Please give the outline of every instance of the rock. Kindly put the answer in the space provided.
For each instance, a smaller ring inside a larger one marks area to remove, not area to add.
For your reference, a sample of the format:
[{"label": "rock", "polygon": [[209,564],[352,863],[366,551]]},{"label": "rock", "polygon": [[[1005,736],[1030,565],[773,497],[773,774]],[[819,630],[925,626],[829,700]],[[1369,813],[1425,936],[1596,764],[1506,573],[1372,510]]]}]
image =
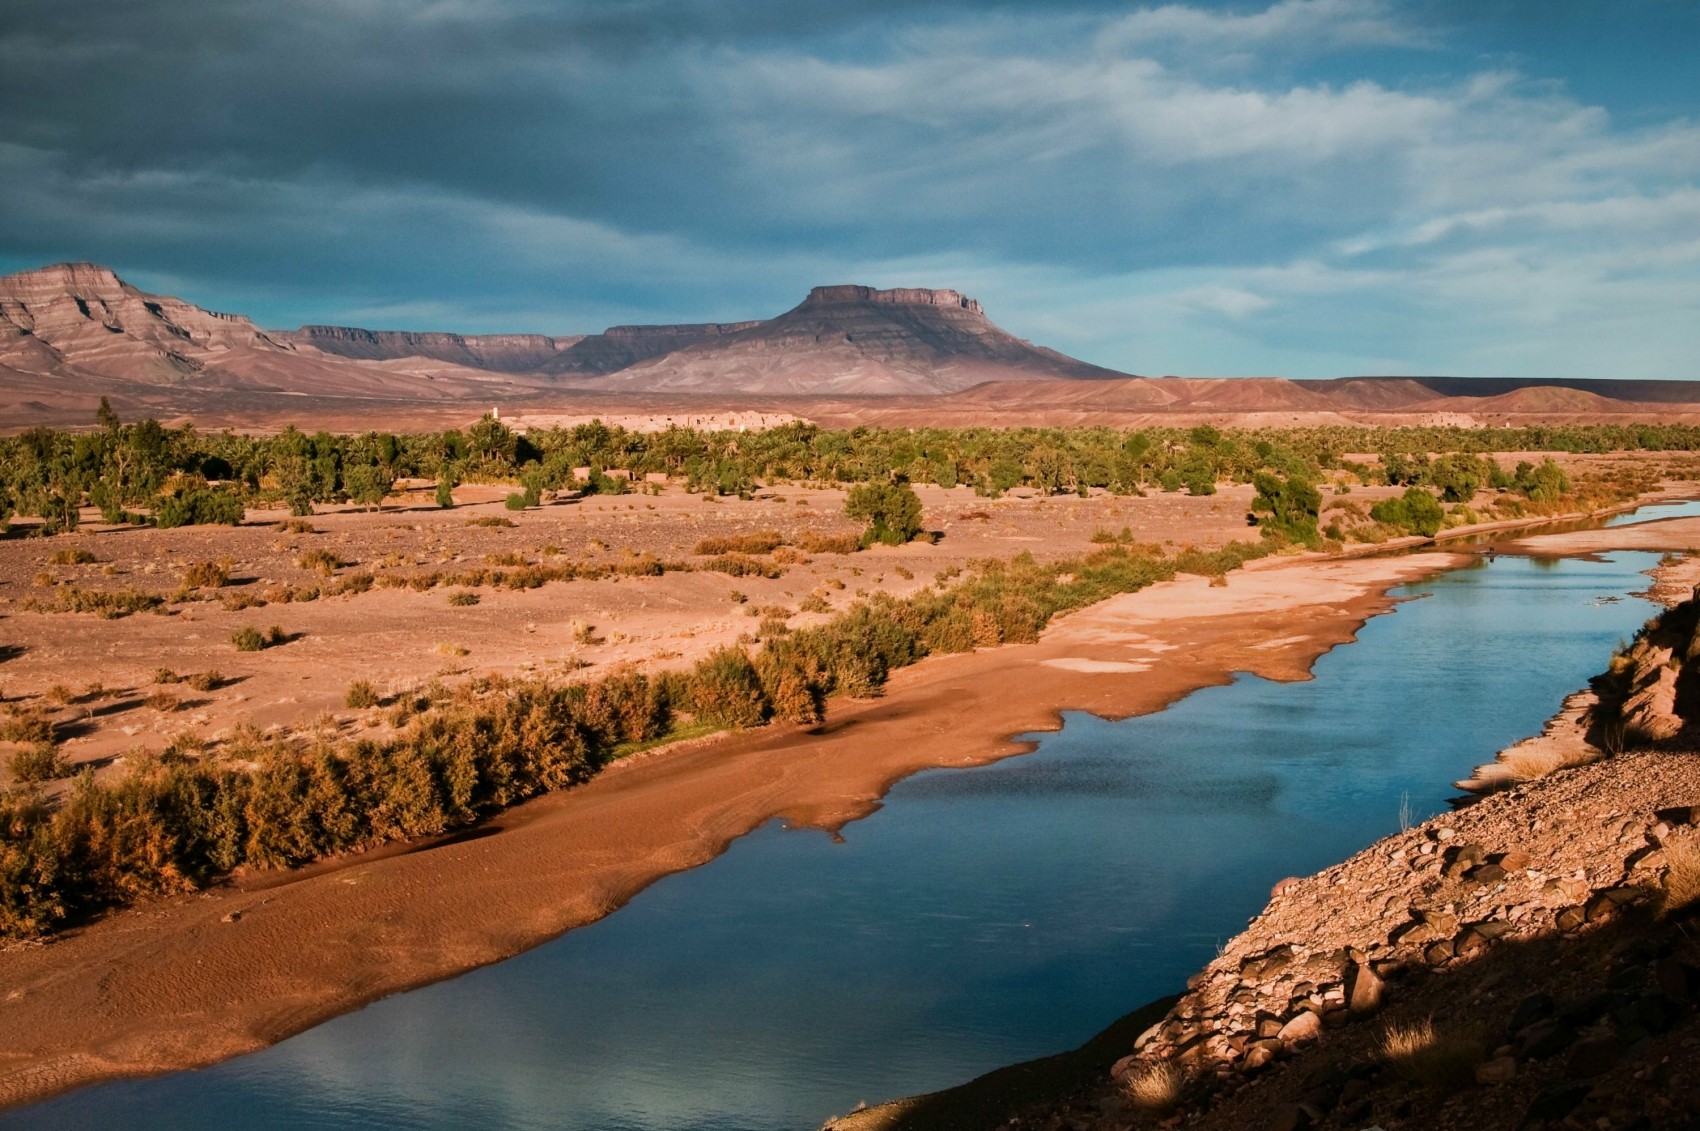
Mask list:
[{"label": "rock", "polygon": [[1424,952],[1424,959],[1429,965],[1436,966],[1441,965],[1455,957],[1456,952],[1453,942],[1449,940],[1442,940],[1429,945]]},{"label": "rock", "polygon": [[1465,878],[1477,883],[1489,883],[1504,880],[1508,874],[1504,868],[1496,864],[1489,863],[1479,865],[1468,870],[1465,874]]},{"label": "rock", "polygon": [[1565,1071],[1567,1076],[1578,1079],[1587,1079],[1604,1074],[1617,1065],[1628,1045],[1620,1036],[1610,1033],[1592,1035],[1575,1043],[1566,1062]]},{"label": "rock", "polygon": [[234,910],[226,913],[222,917],[222,922],[227,923],[234,923],[239,921],[242,917],[243,912]]},{"label": "rock", "polygon": [[1261,1040],[1249,1045],[1239,1067],[1248,1074],[1260,1071],[1274,1061],[1281,1050],[1281,1042],[1274,1040]]},{"label": "rock", "polygon": [[1284,1024],[1276,1036],[1285,1045],[1292,1045],[1315,1039],[1321,1032],[1323,1027],[1321,1017],[1314,1012],[1306,1010],[1297,1014]]},{"label": "rock", "polygon": [[1564,1119],[1578,1106],[1591,1090],[1590,1086],[1585,1084],[1580,1085],[1559,1083],[1548,1086],[1535,1096],[1525,1113],[1521,1126],[1528,1126],[1533,1124],[1554,1122]]},{"label": "rock", "polygon": [[1517,1034],[1535,1022],[1552,1017],[1556,1011],[1557,1003],[1548,993],[1537,993],[1522,999],[1514,1009],[1507,1029],[1508,1033]]},{"label": "rock", "polygon": [[1532,859],[1529,854],[1520,850],[1512,850],[1499,856],[1494,862],[1507,873],[1515,873],[1523,871],[1530,867]]},{"label": "rock", "polygon": [[1519,1059],[1532,1060],[1546,1059],[1570,1046],[1576,1040],[1577,1032],[1572,1024],[1561,1018],[1547,1018],[1532,1024],[1517,1034],[1518,1050],[1517,1055]]},{"label": "rock", "polygon": [[1350,973],[1347,1007],[1352,1016],[1367,1016],[1380,1008],[1384,994],[1384,983],[1367,963],[1359,962],[1354,965]]},{"label": "rock", "polygon": [[1271,1112],[1265,1125],[1270,1131],[1301,1131],[1314,1125],[1312,1118],[1301,1104],[1285,1104]]},{"label": "rock", "polygon": [[1587,920],[1587,915],[1584,908],[1573,906],[1561,909],[1555,916],[1555,925],[1560,931],[1573,932],[1580,928]]},{"label": "rock", "polygon": [[1499,1085],[1511,1082],[1516,1076],[1516,1060],[1510,1056],[1501,1056],[1478,1065],[1474,1071],[1477,1084],[1490,1086]]},{"label": "rock", "polygon": [[1660,821],[1672,826],[1700,824],[1700,806],[1678,806],[1663,808],[1655,811],[1655,817]]}]

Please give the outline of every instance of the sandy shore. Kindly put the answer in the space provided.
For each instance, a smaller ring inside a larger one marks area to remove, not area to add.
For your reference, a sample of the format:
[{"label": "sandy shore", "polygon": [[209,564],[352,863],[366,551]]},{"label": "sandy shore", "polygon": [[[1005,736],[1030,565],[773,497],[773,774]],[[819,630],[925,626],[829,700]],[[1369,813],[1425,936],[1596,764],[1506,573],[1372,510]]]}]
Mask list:
[{"label": "sandy shore", "polygon": [[708,861],[737,837],[772,819],[833,829],[872,811],[892,782],[926,767],[985,763],[1031,748],[1008,737],[1058,727],[1060,710],[1080,709],[1115,718],[1158,709],[1188,693],[1246,670],[1273,679],[1304,679],[1317,656],[1352,637],[1365,619],[1390,607],[1389,588],[1462,563],[1461,555],[1299,562],[1233,574],[1225,588],[1188,577],[1106,602],[1056,623],[1038,644],[939,658],[897,673],[881,700],[833,702],[824,728],[755,731],[633,759],[581,788],[520,806],[471,836],[412,851],[365,856],[120,912],[47,943],[0,952],[0,1104],[18,1104],[94,1080],[204,1065],[267,1045],[370,1000],[504,958],[609,913],[659,877]]}]

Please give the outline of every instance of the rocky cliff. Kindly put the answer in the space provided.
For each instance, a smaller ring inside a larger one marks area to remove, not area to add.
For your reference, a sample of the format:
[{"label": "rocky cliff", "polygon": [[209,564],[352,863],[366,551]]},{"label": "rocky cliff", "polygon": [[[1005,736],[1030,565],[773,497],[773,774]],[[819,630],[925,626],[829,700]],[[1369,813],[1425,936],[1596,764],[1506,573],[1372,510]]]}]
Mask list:
[{"label": "rocky cliff", "polygon": [[148,294],[122,281],[113,271],[92,263],[57,264],[0,278],[0,363],[28,372],[61,372],[68,366],[87,373],[155,383],[179,382],[201,371],[210,360],[237,347],[283,352],[290,348],[258,330],[248,318],[209,311],[176,298]]},{"label": "rocky cliff", "polygon": [[392,360],[413,357],[430,358],[472,368],[511,373],[525,373],[544,368],[565,350],[582,341],[584,336],[554,337],[535,334],[504,334],[466,335],[444,332],[375,331],[355,327],[309,325],[292,332],[273,333],[275,338],[343,357],[370,360]]},{"label": "rocky cliff", "polygon": [[757,320],[733,323],[630,325],[610,327],[599,334],[585,336],[541,367],[541,373],[583,376],[603,376],[702,342],[710,341],[762,325]]}]

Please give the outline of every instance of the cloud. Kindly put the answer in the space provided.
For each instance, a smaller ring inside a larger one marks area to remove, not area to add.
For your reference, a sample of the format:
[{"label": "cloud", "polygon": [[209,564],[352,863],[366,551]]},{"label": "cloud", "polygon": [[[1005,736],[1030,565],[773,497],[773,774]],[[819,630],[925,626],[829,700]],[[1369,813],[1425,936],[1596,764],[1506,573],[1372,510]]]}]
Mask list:
[{"label": "cloud", "polygon": [[1111,23],[1100,35],[1101,44],[1115,49],[1169,43],[1212,48],[1266,48],[1272,45],[1298,46],[1308,50],[1352,46],[1418,47],[1431,43],[1431,36],[1396,16],[1390,5],[1379,0],[1282,0],[1265,9],[1246,13],[1216,11],[1180,3],[1141,8]]},{"label": "cloud", "polygon": [[0,33],[0,263],[19,267],[57,258],[95,258],[273,323],[373,316],[440,319],[444,328],[584,331],[614,322],[748,317],[789,307],[814,282],[953,285],[979,294],[1016,332],[1121,368],[1314,374],[1395,363],[1429,371],[1500,364],[1605,366],[1610,338],[1625,334],[1647,373],[1687,375],[1693,354],[1700,127],[1679,113],[1622,114],[1472,47],[1459,26],[1376,0],[1285,0],[1265,6],[1169,4],[1128,11],[1098,2],[799,5],[777,1],[635,0],[617,5],[533,0],[280,0],[269,5],[133,0],[97,22],[50,0],[11,0]]}]

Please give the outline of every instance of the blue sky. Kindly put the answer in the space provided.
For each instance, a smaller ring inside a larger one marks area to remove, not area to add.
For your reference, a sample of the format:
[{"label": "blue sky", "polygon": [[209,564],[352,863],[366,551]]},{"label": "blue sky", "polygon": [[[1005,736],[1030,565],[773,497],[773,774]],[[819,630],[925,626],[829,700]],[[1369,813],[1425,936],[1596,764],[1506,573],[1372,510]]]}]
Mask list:
[{"label": "blue sky", "polygon": [[585,332],[615,323],[743,319],[779,313],[819,283],[951,286],[976,296],[1005,328],[1098,363],[1145,374],[1330,376],[1357,373],[1700,378],[1700,6],[1686,0],[1280,0],[1276,3],[1139,4],[864,0],[129,0],[100,14],[59,0],[0,0],[0,272],[69,258],[106,262],[135,283],[283,327],[321,320],[385,328]]}]

